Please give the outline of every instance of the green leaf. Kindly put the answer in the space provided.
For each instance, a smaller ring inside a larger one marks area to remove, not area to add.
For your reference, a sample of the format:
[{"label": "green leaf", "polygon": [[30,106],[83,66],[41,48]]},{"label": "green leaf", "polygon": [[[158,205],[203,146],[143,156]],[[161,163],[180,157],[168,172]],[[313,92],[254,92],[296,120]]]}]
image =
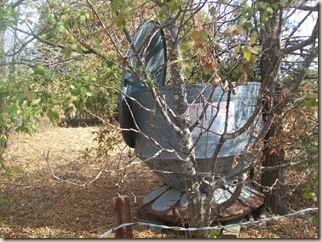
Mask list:
[{"label": "green leaf", "polygon": [[204,41],[204,42],[208,42],[208,34],[203,30],[202,30],[198,32],[196,36],[198,38]]},{"label": "green leaf", "polygon": [[256,46],[254,47],[249,47],[251,52],[256,55],[258,55],[260,48],[256,48]]},{"label": "green leaf", "polygon": [[68,19],[66,15],[61,15],[61,17],[60,18],[63,23],[65,23]]},{"label": "green leaf", "polygon": [[267,7],[266,10],[268,13],[272,14],[273,13],[273,9],[271,7]]},{"label": "green leaf", "polygon": [[90,76],[86,75],[84,77],[83,75],[83,79],[87,82],[90,82],[91,78]]},{"label": "green leaf", "polygon": [[149,86],[152,90],[154,85],[154,80],[152,79],[147,79],[146,82]]},{"label": "green leaf", "polygon": [[41,100],[39,97],[38,99],[34,99],[31,103],[31,106],[35,106],[39,104]]},{"label": "green leaf", "polygon": [[76,45],[75,50],[77,53],[81,54],[83,50],[82,49],[80,45]]},{"label": "green leaf", "polygon": [[213,5],[209,10],[211,16],[215,16],[215,8]]},{"label": "green leaf", "polygon": [[279,7],[279,3],[272,3],[271,5],[273,9],[277,10]]},{"label": "green leaf", "polygon": [[110,2],[112,2],[112,12],[115,13],[116,13],[116,12],[118,8],[121,4],[122,2],[118,0],[114,0]]},{"label": "green leaf", "polygon": [[202,48],[198,48],[198,54],[201,56],[205,56],[206,54],[205,50]]},{"label": "green leaf", "polygon": [[168,3],[168,6],[171,13],[174,13],[178,8],[178,0],[173,0],[171,1],[166,2]]},{"label": "green leaf", "polygon": [[237,30],[236,28],[237,33],[238,33],[243,36],[246,37],[247,36],[247,32],[243,26],[241,25],[237,25]]},{"label": "green leaf", "polygon": [[91,91],[87,89],[85,94],[87,95],[85,96],[91,97],[89,96],[93,96],[91,92],[89,92]]},{"label": "green leaf", "polygon": [[234,56],[237,56],[240,50],[241,44],[239,43],[236,48],[234,54]]},{"label": "green leaf", "polygon": [[249,46],[245,46],[245,48],[243,50],[243,54],[244,56],[247,61],[250,61],[252,53],[251,48]]},{"label": "green leaf", "polygon": [[84,15],[82,15],[79,20],[80,23],[84,23],[86,20],[86,16]]},{"label": "green leaf", "polygon": [[126,25],[126,21],[123,13],[121,12],[117,15],[116,22],[117,26],[120,27],[124,27]]},{"label": "green leaf", "polygon": [[72,93],[70,91],[66,91],[68,92],[65,92],[65,99],[69,99],[71,97]]},{"label": "green leaf", "polygon": [[72,52],[72,47],[73,46],[69,45],[60,51],[62,52],[60,53],[64,54],[64,58],[69,58]]},{"label": "green leaf", "polygon": [[80,92],[82,98],[85,98],[87,96],[92,96],[92,93],[85,87],[81,87]]},{"label": "green leaf", "polygon": [[101,48],[99,40],[95,39],[93,39],[92,42],[93,47],[98,50],[101,50]]},{"label": "green leaf", "polygon": [[193,67],[191,63],[187,63],[183,65],[182,70],[186,78],[190,77],[193,70]]},{"label": "green leaf", "polygon": [[167,8],[166,6],[162,6],[160,10],[159,11],[157,18],[161,20],[161,22],[162,22],[166,20]]},{"label": "green leaf", "polygon": [[257,39],[257,33],[255,33],[251,36],[250,41],[250,45],[253,45]]},{"label": "green leaf", "polygon": [[252,53],[256,54],[257,55],[262,48],[262,46],[261,45],[257,45],[253,47],[252,48]]},{"label": "green leaf", "polygon": [[217,229],[212,229],[210,233],[209,238],[218,238],[216,237],[220,236],[221,232],[221,230]]},{"label": "green leaf", "polygon": [[86,97],[86,88],[85,87],[81,87],[80,92],[82,98]]},{"label": "green leaf", "polygon": [[42,65],[38,64],[35,66],[35,73],[44,77],[46,75],[46,71],[44,67]]},{"label": "green leaf", "polygon": [[318,105],[318,98],[314,95],[310,95],[308,98],[307,103],[306,101],[306,106],[309,107],[317,107]]},{"label": "green leaf", "polygon": [[47,114],[49,119],[51,120],[49,121],[54,121],[58,119],[59,119],[59,115],[57,110],[52,110],[50,109]]},{"label": "green leaf", "polygon": [[319,223],[319,218],[318,214],[316,214],[314,215],[312,220],[313,224],[318,225]]}]

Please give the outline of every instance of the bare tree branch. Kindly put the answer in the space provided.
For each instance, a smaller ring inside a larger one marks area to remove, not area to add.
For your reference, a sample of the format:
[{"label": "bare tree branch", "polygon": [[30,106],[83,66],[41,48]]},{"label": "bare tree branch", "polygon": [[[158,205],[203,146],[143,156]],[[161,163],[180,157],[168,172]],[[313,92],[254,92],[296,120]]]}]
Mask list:
[{"label": "bare tree branch", "polygon": [[311,36],[307,39],[303,41],[298,43],[299,44],[295,44],[292,46],[284,48],[281,49],[281,52],[285,54],[289,54],[293,52],[311,44],[317,39],[318,35],[318,21],[317,21],[312,32]]}]

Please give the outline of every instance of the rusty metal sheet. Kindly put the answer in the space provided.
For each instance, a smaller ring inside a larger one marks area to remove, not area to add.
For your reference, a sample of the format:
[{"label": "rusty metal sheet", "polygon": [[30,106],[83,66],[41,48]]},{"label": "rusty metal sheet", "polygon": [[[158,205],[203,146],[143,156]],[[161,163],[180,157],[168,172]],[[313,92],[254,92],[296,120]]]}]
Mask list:
[{"label": "rusty metal sheet", "polygon": [[[249,207],[253,210],[262,205],[264,202],[265,197],[264,194],[258,191],[253,187],[250,185],[248,184],[244,186],[239,197],[238,198],[239,202],[241,202],[244,206]],[[228,186],[228,188],[229,192],[233,194],[233,193],[235,189],[234,187]]]},{"label": "rusty metal sheet", "polygon": [[237,199],[234,204],[229,207],[222,212],[220,213],[219,217],[226,219],[224,218],[240,217],[252,211],[253,210],[249,207],[245,206],[240,202]]},{"label": "rusty metal sheet", "polygon": [[[164,187],[154,194],[160,194],[159,196],[154,196],[156,200],[150,200],[153,201],[143,207],[145,211],[149,214],[153,215],[165,221],[175,223],[179,223],[187,220],[188,212],[188,206],[187,195],[181,191],[176,189],[170,188],[166,192]],[[219,215],[218,221],[225,222],[240,218],[244,216],[260,206],[264,203],[264,194],[256,190],[253,186],[247,185],[242,188],[241,196],[237,199],[233,205],[223,211]],[[219,203],[226,201],[230,198],[231,194],[228,187],[226,189],[220,188],[216,189],[215,194],[214,206]],[[202,194],[204,200],[207,194]],[[234,191],[234,188],[230,188],[230,190]],[[161,194],[160,191],[164,192]],[[149,194],[150,198],[152,196]]]}]

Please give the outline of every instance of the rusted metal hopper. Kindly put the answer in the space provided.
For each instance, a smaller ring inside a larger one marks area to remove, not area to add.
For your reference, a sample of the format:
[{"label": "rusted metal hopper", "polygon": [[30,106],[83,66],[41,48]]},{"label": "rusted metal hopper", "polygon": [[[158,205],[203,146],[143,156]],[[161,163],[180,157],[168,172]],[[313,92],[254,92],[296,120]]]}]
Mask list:
[{"label": "rusted metal hopper", "polygon": [[[198,119],[207,103],[209,105],[201,120],[200,124],[195,127],[192,132],[193,138],[196,143],[195,150],[199,172],[207,174],[210,172],[214,152],[218,144],[220,137],[224,130],[225,122],[228,124],[227,132],[232,133],[244,126],[248,119],[252,114],[256,106],[260,83],[254,82],[244,85],[240,85],[236,86],[236,95],[230,95],[229,100],[229,110],[227,110],[228,100],[228,93],[218,86],[212,94],[212,86],[203,84],[186,86],[188,103],[190,104],[191,126]],[[136,128],[141,131],[135,134],[135,151],[142,160],[163,180],[173,188],[184,188],[183,176],[180,162],[176,154],[181,155],[179,141],[174,131],[167,125],[158,109],[155,105],[153,98],[148,90],[137,90],[130,95],[137,101],[131,103],[131,107],[137,127]],[[260,131],[260,120],[256,118],[254,122],[247,131],[234,139],[227,140],[223,145],[220,151],[215,171],[215,175],[219,177],[228,177],[238,172],[247,165],[242,160],[236,159],[238,162],[234,168],[232,167],[236,155],[241,156],[247,148],[247,146],[251,146],[256,140],[256,133]],[[160,95],[164,96],[166,102],[169,107],[175,110],[175,103],[172,86],[164,86],[159,88]],[[164,149],[161,153],[160,146]],[[226,118],[226,111],[229,116]]]},{"label": "rusted metal hopper", "polygon": [[[167,221],[175,222],[186,218],[188,207],[183,180],[184,176],[181,166],[182,161],[177,157],[181,155],[179,142],[175,132],[164,120],[159,110],[156,106],[150,91],[143,87],[140,82],[139,77],[129,73],[124,73],[122,82],[123,91],[132,98],[132,100],[123,95],[120,104],[120,122],[122,128],[139,130],[139,132],[123,131],[123,137],[127,144],[135,149],[136,155],[167,184],[153,191],[144,198],[143,206],[148,213]],[[195,150],[198,166],[199,174],[209,175],[213,160],[213,155],[226,124],[228,133],[232,133],[241,128],[253,114],[255,108],[261,83],[253,82],[243,85],[236,85],[235,89],[236,93],[229,95],[227,91],[219,86],[213,91],[211,85],[204,84],[186,85],[188,103],[192,125],[199,119],[199,123],[192,131],[193,138],[196,144]],[[259,116],[245,132],[234,139],[226,140],[219,153],[217,164],[213,174],[220,182],[216,183],[214,195],[215,201],[220,203],[228,199],[234,190],[234,180],[233,175],[250,165],[240,158],[256,140],[256,135],[260,128],[260,120]],[[175,103],[172,86],[165,86],[165,74],[166,52],[163,34],[158,28],[158,24],[154,22],[148,22],[140,28],[134,40],[134,48],[145,48],[144,53],[150,53],[149,57],[141,56],[145,63],[150,63],[146,70],[156,77],[159,93],[171,109],[175,110]],[[221,213],[219,218],[224,221],[232,220],[249,213],[264,203],[264,195],[249,185],[245,185],[236,203]],[[200,188],[204,195],[208,192],[205,186]],[[140,42],[149,44],[140,47]],[[153,58],[153,53],[157,54],[158,58]],[[154,64],[145,60],[156,61]]]}]

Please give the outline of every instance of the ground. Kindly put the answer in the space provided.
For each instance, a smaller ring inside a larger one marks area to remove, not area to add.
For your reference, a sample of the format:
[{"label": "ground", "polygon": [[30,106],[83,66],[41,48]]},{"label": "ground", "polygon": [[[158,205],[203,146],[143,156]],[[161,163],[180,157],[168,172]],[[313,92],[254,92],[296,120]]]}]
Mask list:
[{"label": "ground", "polygon": [[[98,238],[105,232],[113,227],[114,220],[112,206],[112,198],[118,194],[130,197],[133,221],[156,222],[140,210],[143,197],[151,191],[164,183],[146,167],[138,162],[133,165],[129,165],[132,151],[123,144],[118,145],[116,149],[110,151],[105,160],[96,161],[89,156],[84,155],[86,150],[97,145],[93,142],[94,134],[98,127],[88,127],[66,128],[45,125],[32,135],[21,133],[11,133],[11,141],[4,155],[6,170],[0,170],[0,237],[5,238]],[[318,238],[318,228],[308,219],[289,217],[267,222],[265,226],[254,225],[241,227],[240,238]],[[134,225],[134,238],[185,238],[189,236],[184,232],[165,230],[157,230],[146,227]],[[297,210],[307,207],[317,207],[317,203],[302,200],[301,192],[293,191],[292,195],[287,199],[292,203],[293,209]],[[290,179],[297,179],[296,174],[290,173]],[[111,233],[107,238],[113,238],[115,234]],[[127,169],[120,169],[128,164]],[[277,215],[270,213],[270,218]]]}]

